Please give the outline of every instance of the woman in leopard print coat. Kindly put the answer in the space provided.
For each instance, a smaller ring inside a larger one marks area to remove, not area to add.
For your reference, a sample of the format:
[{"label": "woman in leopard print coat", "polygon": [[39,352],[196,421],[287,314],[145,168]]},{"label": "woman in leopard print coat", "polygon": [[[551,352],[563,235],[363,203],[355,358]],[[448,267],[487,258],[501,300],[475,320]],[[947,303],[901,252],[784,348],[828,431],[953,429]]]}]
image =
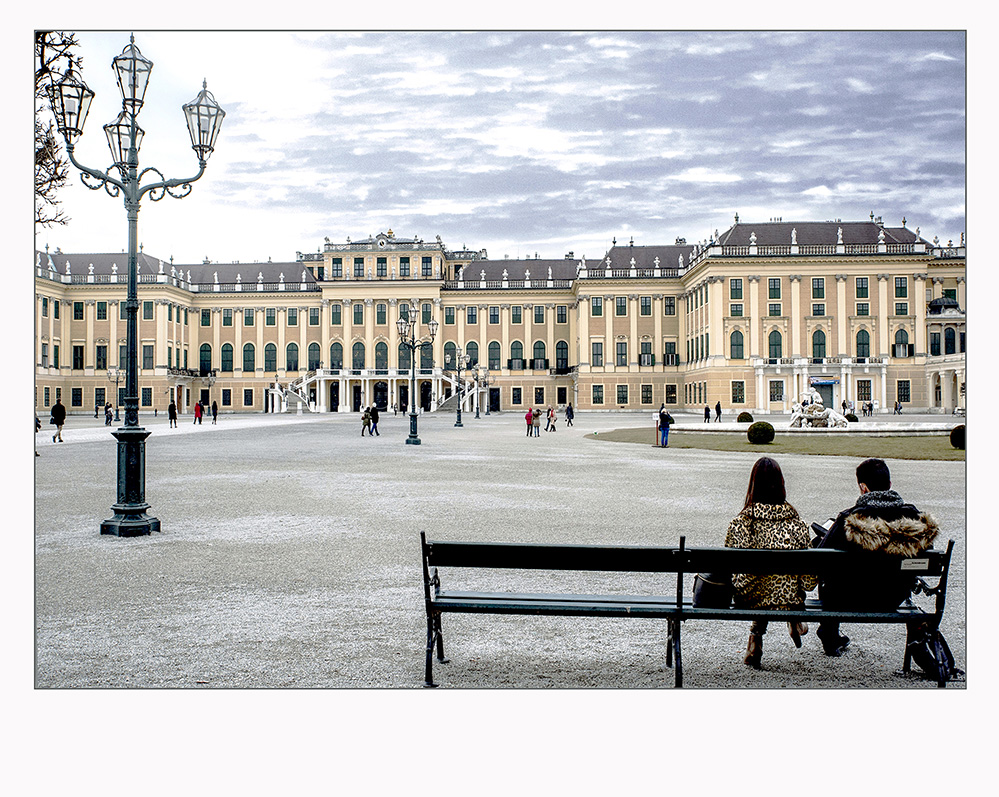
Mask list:
[{"label": "woman in leopard print coat", "polygon": [[[757,549],[802,549],[810,547],[809,530],[792,505],[787,503],[784,480],[778,463],[769,457],[762,457],[753,466],[743,510],[730,522],[725,541],[725,547]],[[817,587],[816,577],[808,575],[768,575],[732,574],[735,591],[734,605],[743,608],[789,608],[804,605],[805,593]],[[759,669],[762,655],[762,635],[766,633],[768,622],[758,618],[751,627],[745,663]],[[801,647],[801,636],[809,631],[805,623],[789,623],[790,634],[796,646]]]}]

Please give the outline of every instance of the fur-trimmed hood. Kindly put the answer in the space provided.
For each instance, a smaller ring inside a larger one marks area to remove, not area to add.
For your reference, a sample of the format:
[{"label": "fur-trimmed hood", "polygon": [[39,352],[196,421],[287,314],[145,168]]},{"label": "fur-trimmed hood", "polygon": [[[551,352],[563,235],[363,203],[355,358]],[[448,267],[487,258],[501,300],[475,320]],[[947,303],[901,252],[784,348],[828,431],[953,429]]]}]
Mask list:
[{"label": "fur-trimmed hood", "polygon": [[[916,556],[931,547],[939,532],[939,526],[931,515],[900,503],[892,508],[895,512],[885,511],[888,507],[859,507],[844,518],[844,530],[846,538],[850,543],[868,551],[877,551],[906,558]],[[889,516],[881,518],[880,513]],[[904,510],[911,509],[911,513]]]}]

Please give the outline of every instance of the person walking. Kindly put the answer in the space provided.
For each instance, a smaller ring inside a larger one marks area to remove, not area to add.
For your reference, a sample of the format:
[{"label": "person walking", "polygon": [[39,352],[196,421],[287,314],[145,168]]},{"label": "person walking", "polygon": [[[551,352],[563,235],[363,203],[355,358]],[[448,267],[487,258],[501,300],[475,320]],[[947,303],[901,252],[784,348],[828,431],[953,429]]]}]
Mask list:
[{"label": "person walking", "polygon": [[110,403],[106,403],[104,408],[105,416],[105,426],[111,426],[113,420],[112,409]]},{"label": "person walking", "polygon": [[[729,524],[724,545],[729,548],[756,549],[806,549],[810,547],[809,529],[793,506],[787,502],[785,484],[778,462],[768,457],[762,457],[753,465],[743,509]],[[787,609],[803,607],[806,593],[816,588],[818,581],[814,575],[777,574],[771,575],[733,574],[734,606],[738,608]],[[763,646],[762,637],[767,632],[768,620],[757,619],[752,622],[744,663],[760,670]],[[808,632],[807,624],[800,622],[789,622],[789,633],[796,647],[802,647],[801,636]]]},{"label": "person walking", "polygon": [[527,435],[529,438],[532,434],[533,417],[533,408],[529,408],[525,416],[527,427]]},{"label": "person walking", "polygon": [[194,417],[193,424],[201,425],[203,410],[202,405],[200,400],[195,404],[194,413]]},{"label": "person walking", "polygon": [[217,403],[214,399],[211,404],[212,424],[214,425],[216,424],[218,409]]},{"label": "person walking", "polygon": [[660,446],[664,448],[668,446],[669,427],[673,422],[672,418],[665,408],[664,403],[660,409],[658,422],[660,437]]},{"label": "person walking", "polygon": [[546,423],[545,430],[546,432],[550,430],[552,419],[552,415],[553,409],[550,404],[546,413]]},{"label": "person walking", "polygon": [[50,422],[56,426],[56,431],[53,435],[53,442],[63,442],[61,431],[65,423],[66,415],[66,407],[61,403],[61,399],[58,398],[52,408]]},{"label": "person walking", "polygon": [[174,400],[172,398],[168,406],[168,419],[170,428],[177,428],[177,406]]},{"label": "person walking", "polygon": [[541,409],[535,409],[533,413],[532,425],[533,427],[534,437],[540,437],[540,423]]},{"label": "person walking", "polygon": [[718,401],[715,406],[715,421],[720,423],[722,412],[720,401]]},{"label": "person walking", "polygon": [[549,426],[547,430],[551,432],[556,431],[557,412],[554,407],[549,407]]},{"label": "person walking", "polygon": [[361,436],[363,437],[367,430],[369,437],[372,436],[371,429],[371,415],[370,406],[364,409],[362,416],[362,429]]},{"label": "person walking", "polygon": [[704,410],[704,422],[709,424],[711,417],[710,406],[706,404]]},{"label": "person walking", "polygon": [[368,435],[372,434],[380,436],[377,427],[380,415],[377,405],[373,405],[370,409],[371,421],[371,429]]},{"label": "person walking", "polygon": [[[34,421],[35,435],[40,431],[42,425],[40,420],[36,412],[34,416]],[[36,449],[35,451],[35,456],[40,456]]]},{"label": "person walking", "polygon": [[566,426],[568,427],[573,426],[574,411],[571,402],[567,404],[566,411],[565,410]]}]

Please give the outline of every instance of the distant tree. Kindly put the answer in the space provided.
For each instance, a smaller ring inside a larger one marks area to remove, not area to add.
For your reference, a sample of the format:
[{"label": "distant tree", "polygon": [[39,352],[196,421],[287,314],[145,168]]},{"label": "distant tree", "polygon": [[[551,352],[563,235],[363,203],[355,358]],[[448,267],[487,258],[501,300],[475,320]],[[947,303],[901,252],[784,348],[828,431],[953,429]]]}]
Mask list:
[{"label": "distant tree", "polygon": [[[34,163],[35,209],[35,222],[43,226],[66,224],[69,220],[58,206],[57,192],[67,181],[69,174],[69,163],[63,152],[63,145],[52,117],[49,97],[47,91],[50,84],[59,79],[70,66],[74,48],[79,46],[74,33],[50,31],[35,31],[36,72],[35,77],[35,159]],[[82,59],[76,59],[78,66]]]}]

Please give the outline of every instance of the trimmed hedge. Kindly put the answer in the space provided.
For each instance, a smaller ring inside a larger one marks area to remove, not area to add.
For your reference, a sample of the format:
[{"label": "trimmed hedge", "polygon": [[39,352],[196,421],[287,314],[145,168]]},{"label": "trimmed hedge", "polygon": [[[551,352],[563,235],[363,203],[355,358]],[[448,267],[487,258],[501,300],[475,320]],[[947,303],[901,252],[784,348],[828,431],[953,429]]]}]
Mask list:
[{"label": "trimmed hedge", "polygon": [[768,444],[773,441],[775,434],[773,426],[766,422],[761,421],[753,423],[748,429],[747,438],[751,444]]},{"label": "trimmed hedge", "polygon": [[950,434],[950,442],[953,447],[965,451],[966,428],[964,424],[954,427]]},{"label": "trimmed hedge", "polygon": [[744,411],[739,414],[737,418],[737,422],[744,423],[752,423],[754,419],[750,413]]}]

